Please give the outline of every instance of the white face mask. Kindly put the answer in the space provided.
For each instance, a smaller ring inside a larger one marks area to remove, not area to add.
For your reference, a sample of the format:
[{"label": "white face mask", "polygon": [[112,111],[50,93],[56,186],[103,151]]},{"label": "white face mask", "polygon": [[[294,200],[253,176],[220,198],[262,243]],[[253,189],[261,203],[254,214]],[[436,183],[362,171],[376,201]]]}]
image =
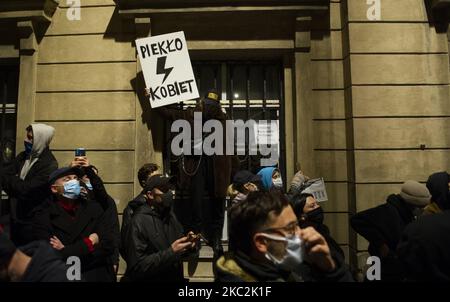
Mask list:
[{"label": "white face mask", "polygon": [[279,178],[273,179],[273,185],[277,188],[282,188],[283,184],[281,177],[277,177]]},{"label": "white face mask", "polygon": [[284,237],[266,234],[262,234],[266,237],[272,240],[279,241],[283,241],[287,243],[286,248],[286,253],[282,259],[278,259],[269,252],[265,254],[266,258],[272,262],[277,266],[281,267],[286,270],[292,271],[294,269],[303,262],[303,247],[302,242],[299,236],[295,235],[290,237]]}]

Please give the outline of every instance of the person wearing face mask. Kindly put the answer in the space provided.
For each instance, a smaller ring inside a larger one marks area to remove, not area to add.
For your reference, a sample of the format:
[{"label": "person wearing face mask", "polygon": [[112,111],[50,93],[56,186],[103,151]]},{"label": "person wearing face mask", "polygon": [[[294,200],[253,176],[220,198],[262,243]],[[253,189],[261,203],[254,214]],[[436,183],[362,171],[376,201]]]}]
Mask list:
[{"label": "person wearing face mask", "polygon": [[275,190],[270,192],[253,192],[248,195],[247,199],[232,206],[230,210],[230,231],[229,235],[230,251],[216,261],[217,273],[217,281],[226,282],[260,282],[277,281],[286,282],[317,281],[353,281],[346,268],[338,265],[333,259],[325,239],[311,227],[300,228],[294,212],[286,196],[280,192]]},{"label": "person wearing face mask", "polygon": [[241,170],[235,174],[233,178],[233,182],[229,191],[235,192],[230,194],[233,194],[232,203],[237,203],[246,199],[247,195],[251,192],[257,191],[259,190],[258,186],[261,182],[261,178],[247,170]]},{"label": "person wearing face mask", "polygon": [[369,242],[368,250],[370,255],[380,257],[381,261],[381,281],[399,281],[404,278],[396,250],[404,230],[408,225],[416,220],[420,214],[420,210],[430,203],[431,196],[426,186],[416,181],[409,180],[404,183],[399,194],[392,194],[387,197],[386,203],[370,209],[359,212],[353,216],[350,220],[352,228]]},{"label": "person wearing face mask", "polygon": [[283,191],[283,183],[280,170],[278,168],[272,167],[263,167],[257,174],[261,179],[262,189],[266,191],[269,191],[273,189],[278,189]]},{"label": "person wearing face mask", "polygon": [[55,131],[53,127],[43,124],[32,124],[26,128],[26,136],[24,141],[25,151],[19,153],[13,161],[5,167],[1,178],[2,188],[10,198],[10,235],[13,242],[19,246],[29,243],[32,239],[30,236],[34,210],[42,203],[46,200],[49,194],[47,183],[49,175],[58,167],[57,161],[49,148]]},{"label": "person wearing face mask", "polygon": [[291,197],[291,202],[295,213],[299,222],[300,228],[312,227],[322,235],[326,240],[331,252],[333,258],[344,264],[345,256],[343,251],[339,245],[332,237],[330,234],[329,228],[323,223],[324,217],[324,213],[322,208],[316,200],[312,194],[299,194]]},{"label": "person wearing face mask", "polygon": [[113,266],[114,278],[117,273],[119,265],[120,230],[117,207],[115,201],[107,192],[102,180],[98,174],[98,171],[96,167],[91,165],[89,159],[85,156],[83,157],[76,157],[71,163],[70,167],[75,168],[80,168],[82,175],[80,183],[81,187],[80,195],[85,199],[95,201],[99,203],[104,211],[104,219],[105,225],[114,240],[114,252],[110,260],[111,266]]},{"label": "person wearing face mask", "polygon": [[114,252],[114,237],[105,218],[104,211],[100,204],[105,201],[98,202],[87,200],[81,197],[80,179],[83,173],[78,168],[66,167],[54,171],[49,178],[49,183],[52,196],[48,201],[38,208],[34,219],[33,230],[34,240],[46,240],[61,255],[64,260],[72,256],[79,257],[81,264],[81,274],[83,279],[89,282],[111,282],[115,281],[113,269],[109,260]]},{"label": "person wearing face mask", "polygon": [[[213,250],[215,260],[223,253],[222,238],[225,214],[225,200],[232,173],[239,164],[238,157],[225,154],[206,154],[203,149],[198,152],[191,150],[190,154],[184,154],[179,158],[178,165],[179,170],[178,177],[180,186],[189,192],[189,199],[176,204],[175,212],[186,230],[191,230],[196,233],[202,232]],[[174,106],[165,106],[155,109],[161,116],[170,121],[185,120],[195,129],[195,115],[201,113],[203,126],[206,122],[213,120],[220,122],[224,130],[223,140],[223,146],[226,146],[227,130],[226,123],[227,115],[220,103],[220,94],[214,89],[209,89],[194,108],[180,109],[178,105]],[[210,136],[210,133],[202,133],[202,140]],[[192,147],[202,145],[192,139]],[[193,139],[197,135],[192,135]]]},{"label": "person wearing face mask", "polygon": [[130,224],[123,244],[127,257],[127,267],[123,281],[160,282],[184,282],[184,277],[182,259],[194,250],[196,243],[183,234],[183,228],[173,213],[172,208],[174,196],[172,191],[173,187],[173,179],[158,174],[149,178],[144,188],[146,199],[146,203],[137,209],[131,218]]},{"label": "person wearing face mask", "polygon": [[[133,200],[129,201],[127,205],[123,211],[121,233],[126,235],[129,224],[135,210],[141,206],[146,203],[145,192],[140,191],[138,195],[133,198]],[[145,163],[138,171],[137,176],[140,186],[144,188],[147,180],[152,176],[160,173],[158,164],[152,163]],[[126,260],[126,255],[121,250],[122,257]]]}]

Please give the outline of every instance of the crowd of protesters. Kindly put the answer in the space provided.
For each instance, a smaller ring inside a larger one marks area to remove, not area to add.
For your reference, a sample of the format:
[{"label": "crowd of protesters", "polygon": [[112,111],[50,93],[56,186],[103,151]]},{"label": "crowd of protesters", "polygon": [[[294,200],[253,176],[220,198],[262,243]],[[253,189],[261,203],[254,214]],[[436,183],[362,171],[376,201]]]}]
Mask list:
[{"label": "crowd of protesters", "polygon": [[[87,156],[75,156],[70,165],[59,167],[50,147],[55,130],[45,124],[33,124],[26,128],[24,149],[12,163],[2,167],[1,186],[8,196],[10,205],[9,221],[0,226],[0,279],[15,281],[72,281],[68,276],[69,264],[74,255],[80,264],[80,277],[73,280],[93,282],[116,282],[120,254],[127,264],[122,281],[171,282],[186,282],[183,261],[198,261],[200,245],[210,245],[214,251],[213,261],[215,281],[320,281],[349,282],[354,280],[341,247],[333,238],[324,222],[324,210],[308,188],[311,184],[308,176],[298,171],[287,187],[279,167],[263,167],[257,173],[232,167],[232,160],[225,157],[184,158],[182,169],[191,189],[191,221],[174,214],[174,194],[181,180],[162,174],[157,164],[145,164],[136,175],[143,190],[125,207],[121,230],[119,224],[116,203],[108,193],[97,169]],[[399,193],[388,196],[385,204],[356,213],[350,220],[352,228],[369,242],[368,253],[381,259],[381,281],[436,280],[450,281],[450,175],[445,172],[431,174],[425,185],[415,181],[405,181]],[[206,112],[213,118],[223,117],[215,93],[210,91],[198,110]],[[228,251],[224,252],[221,239],[225,209],[225,197],[228,196]],[[173,109],[164,109],[165,116],[192,115]]]}]

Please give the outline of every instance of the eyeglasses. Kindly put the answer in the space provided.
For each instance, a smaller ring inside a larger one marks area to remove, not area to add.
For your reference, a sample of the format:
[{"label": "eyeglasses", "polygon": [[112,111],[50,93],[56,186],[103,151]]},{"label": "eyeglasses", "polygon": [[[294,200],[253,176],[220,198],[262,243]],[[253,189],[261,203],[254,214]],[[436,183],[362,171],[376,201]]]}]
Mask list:
[{"label": "eyeglasses", "polygon": [[[272,228],[270,228],[262,230],[259,232],[268,233],[273,232],[277,233],[281,233],[284,235],[294,236],[299,228],[299,223],[298,221],[294,221],[282,227]],[[282,232],[279,231],[284,231],[284,233]]]}]

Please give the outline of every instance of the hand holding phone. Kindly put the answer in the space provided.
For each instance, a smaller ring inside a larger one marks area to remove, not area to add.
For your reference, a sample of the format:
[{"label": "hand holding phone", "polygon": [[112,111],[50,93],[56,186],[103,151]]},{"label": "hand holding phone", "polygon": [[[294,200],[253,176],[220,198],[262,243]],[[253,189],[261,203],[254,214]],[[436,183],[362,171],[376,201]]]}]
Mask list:
[{"label": "hand holding phone", "polygon": [[86,156],[86,152],[85,148],[77,148],[75,151],[75,157],[71,164],[71,167],[87,167],[91,164]]},{"label": "hand holding phone", "polygon": [[194,242],[199,240],[200,238],[199,236],[194,233],[195,232],[190,231],[187,235],[187,240],[191,242]]},{"label": "hand holding phone", "polygon": [[75,151],[75,157],[82,157],[86,156],[86,152],[85,148],[77,148]]}]

